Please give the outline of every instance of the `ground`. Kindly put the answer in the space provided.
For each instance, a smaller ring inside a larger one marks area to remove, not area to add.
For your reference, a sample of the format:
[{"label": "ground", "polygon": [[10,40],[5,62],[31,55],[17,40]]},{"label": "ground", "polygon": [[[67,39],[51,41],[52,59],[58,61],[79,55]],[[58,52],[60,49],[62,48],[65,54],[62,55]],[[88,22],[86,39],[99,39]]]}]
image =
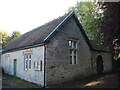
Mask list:
[{"label": "ground", "polygon": [[[45,88],[118,88],[119,85],[120,87],[119,83],[120,85],[118,78],[118,74],[120,73],[116,72],[112,72],[110,73],[106,73],[102,75],[93,75],[87,78],[82,79],[78,80],[73,80],[75,81],[66,82],[61,84],[53,85]],[[12,77],[8,75],[4,74],[3,77],[3,88],[40,88],[38,85],[24,81],[25,80],[19,80],[21,79],[12,76]]]},{"label": "ground", "polygon": [[26,81],[14,76],[3,73],[2,76],[2,88],[41,88],[39,85]]},{"label": "ground", "polygon": [[78,80],[73,81],[60,84],[51,86],[49,87],[54,88],[118,88],[119,83],[120,85],[118,78],[118,72],[111,72],[113,73],[108,73],[101,75],[94,75],[90,77],[84,79]]}]

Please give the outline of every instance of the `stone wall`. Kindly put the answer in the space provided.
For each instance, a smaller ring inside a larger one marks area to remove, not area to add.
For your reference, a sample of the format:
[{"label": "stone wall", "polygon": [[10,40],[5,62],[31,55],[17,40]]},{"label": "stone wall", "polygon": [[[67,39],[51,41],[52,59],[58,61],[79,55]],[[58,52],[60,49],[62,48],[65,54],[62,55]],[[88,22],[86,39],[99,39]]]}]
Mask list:
[{"label": "stone wall", "polygon": [[103,72],[110,72],[112,69],[112,58],[110,54],[111,53],[105,52],[91,51],[92,55],[92,60],[91,58],[92,63],[91,61],[92,69],[93,73],[96,74],[97,74],[97,70],[96,72],[97,68],[97,66],[96,61],[98,56],[100,55],[102,57],[103,61],[103,68],[104,68]]},{"label": "stone wall", "polygon": [[[44,46],[41,46],[39,47],[28,49],[17,51],[3,54],[2,59],[2,65],[5,72],[6,73],[13,75],[13,67],[14,69],[13,65],[14,67],[13,63],[14,59],[17,59],[17,72],[16,76],[21,78],[22,79],[35,83],[39,84],[37,85],[42,85],[43,87],[44,83]],[[31,58],[32,63],[31,61],[32,66],[31,64],[31,70],[25,70],[24,67],[24,56],[23,52],[24,52],[27,51],[32,51]],[[40,61],[38,60],[42,60],[42,71],[35,71],[34,66],[34,61]],[[6,55],[9,55],[9,58],[7,59],[5,59]]]},{"label": "stone wall", "polygon": [[[55,84],[55,83],[59,83],[72,80],[75,79],[82,78],[91,74],[91,53],[88,45],[85,40],[85,39],[81,33],[80,29],[78,27],[75,22],[73,18],[71,18],[57,33],[50,41],[47,45],[46,48],[46,85]],[[70,52],[68,44],[69,37],[78,39],[78,43],[77,58],[77,64],[72,65],[71,63],[70,65]]]},{"label": "stone wall", "polygon": [[[13,75],[13,60],[16,59],[17,59],[17,77],[19,77],[22,79],[24,79],[31,82],[36,83],[43,86],[44,84],[44,58],[45,60],[46,65],[45,68],[45,77],[46,85],[48,85],[55,84],[72,80],[82,78],[86,76],[88,76],[92,74],[96,74],[96,59],[98,55],[101,55],[103,59],[104,71],[105,72],[106,72],[110,71],[112,67],[111,64],[111,57],[109,53],[103,52],[91,51],[85,39],[73,18],[71,18],[57,33],[50,41],[46,46],[45,49],[45,59],[44,56],[44,46],[42,46],[34,48],[22,50],[8,53],[2,55],[2,65],[5,72],[6,73]],[[78,39],[77,42],[77,47],[78,45],[77,52],[77,64],[70,64],[70,50],[68,40],[69,42],[69,38],[74,38]],[[32,69],[28,71],[24,70],[24,57],[23,52],[27,51],[31,50],[32,50]],[[36,61],[37,59],[37,61],[42,60],[42,71],[35,71],[33,67],[34,61]],[[6,61],[5,57],[7,54],[9,57],[8,61],[7,59]]]}]

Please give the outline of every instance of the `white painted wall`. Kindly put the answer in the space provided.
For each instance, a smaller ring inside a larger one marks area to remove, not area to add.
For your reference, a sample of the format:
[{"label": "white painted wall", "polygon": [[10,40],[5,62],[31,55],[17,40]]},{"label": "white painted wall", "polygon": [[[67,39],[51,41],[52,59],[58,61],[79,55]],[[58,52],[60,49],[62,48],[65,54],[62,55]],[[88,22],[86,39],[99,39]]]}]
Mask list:
[{"label": "white painted wall", "polygon": [[[14,59],[17,59],[17,74],[16,76],[21,78],[22,79],[35,83],[39,84],[37,85],[42,85],[43,87],[44,83],[44,46],[39,46],[41,47],[37,47],[29,49],[22,50],[8,53],[3,54],[2,57],[2,65],[5,72],[6,73],[13,75],[13,69],[14,69],[13,65],[14,65],[13,63]],[[24,56],[23,52],[28,51],[29,51],[32,50],[32,54],[31,57],[32,55],[31,60],[32,58],[31,62],[32,60],[31,64],[32,64],[31,70],[24,70]],[[34,61],[39,61],[42,60],[42,71],[35,71],[34,66]],[[6,55],[9,55],[8,59],[5,58]]]}]

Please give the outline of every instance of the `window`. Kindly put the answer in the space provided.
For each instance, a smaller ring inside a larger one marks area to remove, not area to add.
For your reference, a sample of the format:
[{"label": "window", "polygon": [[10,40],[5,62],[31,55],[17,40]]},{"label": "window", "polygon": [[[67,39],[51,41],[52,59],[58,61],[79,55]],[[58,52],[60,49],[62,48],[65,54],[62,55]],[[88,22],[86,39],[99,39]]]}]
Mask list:
[{"label": "window", "polygon": [[25,63],[25,70],[31,70],[31,54],[26,54],[24,55]]},{"label": "window", "polygon": [[76,64],[77,62],[77,40],[75,39],[76,40],[72,39],[74,40],[69,40],[70,53],[70,64]]},{"label": "window", "polygon": [[35,61],[34,64],[34,68],[37,72],[38,70],[42,71],[42,61]]}]

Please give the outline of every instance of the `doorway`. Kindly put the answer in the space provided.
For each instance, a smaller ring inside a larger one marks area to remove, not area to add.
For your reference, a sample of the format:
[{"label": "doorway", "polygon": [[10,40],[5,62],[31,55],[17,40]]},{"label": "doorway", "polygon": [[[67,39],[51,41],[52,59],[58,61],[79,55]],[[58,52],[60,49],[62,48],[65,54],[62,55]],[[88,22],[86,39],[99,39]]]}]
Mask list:
[{"label": "doorway", "polygon": [[103,61],[102,56],[99,55],[97,58],[96,62],[97,66],[97,73],[99,74],[103,74],[104,67],[103,66]]},{"label": "doorway", "polygon": [[13,66],[14,64],[13,69],[13,75],[17,76],[16,75],[17,71],[17,59],[14,59],[14,61]]}]

